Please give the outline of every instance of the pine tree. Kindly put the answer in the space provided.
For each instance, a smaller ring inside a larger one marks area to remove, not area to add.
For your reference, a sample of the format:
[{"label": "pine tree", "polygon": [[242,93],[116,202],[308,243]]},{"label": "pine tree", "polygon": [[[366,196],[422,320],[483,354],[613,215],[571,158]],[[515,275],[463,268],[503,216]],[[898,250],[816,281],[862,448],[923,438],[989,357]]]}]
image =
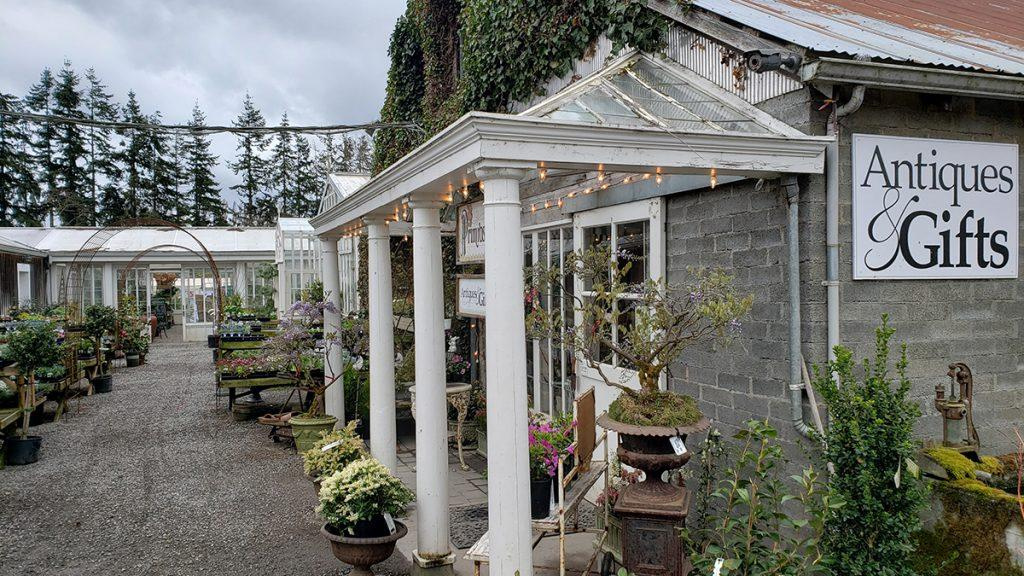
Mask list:
[{"label": "pine tree", "polygon": [[[90,201],[96,210],[92,215],[90,223],[94,225],[98,222],[107,220],[104,214],[107,206],[100,203],[104,195],[115,193],[121,176],[119,167],[116,161],[114,148],[111,139],[111,130],[103,128],[89,127],[87,136],[88,148],[86,169],[89,179]],[[113,95],[106,92],[106,87],[100,81],[93,68],[88,68],[85,76],[89,87],[84,100],[88,118],[92,120],[109,121],[117,121],[119,115],[118,106],[113,100]]]},{"label": "pine tree", "polygon": [[[86,168],[86,139],[81,126],[69,123],[59,123],[55,132],[53,160],[57,171],[57,188],[51,199],[56,202],[55,208],[62,224],[78,226],[91,224],[95,211],[87,194],[89,189]],[[79,87],[80,77],[73,69],[69,61],[65,61],[64,65],[59,73],[53,94],[53,111],[55,115],[72,118],[86,118],[83,109],[83,94]]]},{"label": "pine tree", "polygon": [[[41,206],[43,211],[48,217],[50,226],[54,224],[53,204],[49,201],[57,189],[57,171],[53,156],[53,149],[56,125],[48,122],[35,123],[32,133],[32,153],[34,160],[36,180],[40,187],[33,204]],[[49,68],[44,68],[37,83],[31,87],[24,100],[25,108],[32,113],[49,115],[52,109],[55,80]]]},{"label": "pine tree", "polygon": [[[32,156],[30,152],[31,136],[26,123],[4,115],[0,115],[0,226],[39,226],[44,212],[38,202],[38,189],[33,172]],[[0,110],[21,111],[23,105],[14,95],[0,93]]]},{"label": "pine tree", "polygon": [[[124,188],[106,191],[103,199],[105,223],[111,223],[130,218],[139,218],[144,212],[144,205],[150,185],[148,168],[151,164],[149,157],[150,148],[146,132],[142,130],[129,129],[118,131],[122,138],[117,157],[123,171]],[[134,92],[130,91],[123,112],[123,120],[129,123],[148,124],[148,118],[143,114]]]},{"label": "pine tree", "polygon": [[[285,131],[277,134],[270,159],[270,184],[276,194],[276,199],[283,215],[298,216],[301,209],[302,199],[296,184],[296,154],[293,133]],[[289,126],[288,116],[286,112],[282,115],[281,126]]]},{"label": "pine tree", "polygon": [[[227,208],[221,196],[213,171],[217,164],[218,158],[210,152],[210,143],[207,137],[194,133],[183,142],[184,182],[190,198],[190,223],[195,226],[220,225],[227,225]],[[196,127],[204,125],[206,121],[205,117],[197,102],[194,106],[190,126]]]},{"label": "pine tree", "polygon": [[[247,133],[239,136],[236,148],[238,155],[236,161],[228,164],[232,171],[241,178],[241,182],[230,187],[236,190],[241,201],[240,218],[243,225],[254,226],[268,224],[273,218],[273,201],[268,202],[265,194],[267,177],[267,164],[262,155],[266,149],[267,139],[262,135]],[[265,127],[265,120],[262,114],[255,106],[250,95],[246,94],[243,104],[243,110],[234,122],[236,127]]]},{"label": "pine tree", "polygon": [[356,142],[350,135],[346,134],[342,136],[342,143],[340,151],[340,159],[337,172],[351,172],[356,171]]},{"label": "pine tree", "polygon": [[[147,167],[150,185],[146,195],[146,216],[174,222],[179,222],[179,214],[187,214],[187,207],[180,196],[178,187],[179,171],[174,161],[173,143],[167,135],[155,130],[150,130],[147,135],[148,159]],[[157,111],[149,119],[149,124],[158,125],[162,122],[161,112]]]},{"label": "pine tree", "polygon": [[295,215],[302,217],[313,217],[319,210],[320,184],[323,180],[319,178],[315,158],[308,140],[303,135],[297,135],[295,148],[296,156],[296,185],[298,192],[299,203],[297,207]]},{"label": "pine tree", "polygon": [[370,173],[373,166],[373,157],[372,140],[366,135],[362,135],[358,140],[356,146],[355,156],[352,167],[354,171],[362,173]]}]

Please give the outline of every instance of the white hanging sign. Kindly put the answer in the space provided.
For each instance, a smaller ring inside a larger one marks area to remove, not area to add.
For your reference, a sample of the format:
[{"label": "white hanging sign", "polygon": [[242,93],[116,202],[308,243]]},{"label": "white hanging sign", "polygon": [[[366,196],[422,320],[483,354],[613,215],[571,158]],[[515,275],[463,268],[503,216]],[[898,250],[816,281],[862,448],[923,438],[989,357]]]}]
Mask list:
[{"label": "white hanging sign", "polygon": [[853,242],[853,279],[939,279],[1018,278],[1019,197],[1019,146],[1012,144],[855,134],[852,138]]},{"label": "white hanging sign", "polygon": [[464,317],[485,318],[486,310],[485,283],[483,276],[461,276],[457,278],[456,291],[456,314]]},{"label": "white hanging sign", "polygon": [[484,261],[485,242],[484,225],[484,207],[482,201],[458,205],[456,227],[457,248],[456,259],[457,264],[479,263]]}]

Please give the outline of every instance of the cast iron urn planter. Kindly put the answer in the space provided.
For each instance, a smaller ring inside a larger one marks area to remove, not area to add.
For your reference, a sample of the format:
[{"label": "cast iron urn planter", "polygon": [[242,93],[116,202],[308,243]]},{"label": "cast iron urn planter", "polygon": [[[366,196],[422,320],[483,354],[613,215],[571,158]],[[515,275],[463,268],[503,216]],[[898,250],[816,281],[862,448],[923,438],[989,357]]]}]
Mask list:
[{"label": "cast iron urn planter", "polygon": [[406,535],[408,531],[407,527],[401,522],[395,521],[396,532],[384,536],[372,537],[360,537],[336,534],[326,523],[321,530],[322,535],[330,542],[332,552],[337,559],[354,567],[350,576],[374,576],[370,567],[387,559],[393,554],[397,541]]},{"label": "cast iron urn planter", "polygon": [[630,573],[639,576],[685,576],[690,570],[689,562],[684,558],[679,532],[684,526],[691,496],[684,486],[662,481],[662,472],[679,469],[689,461],[692,453],[688,450],[679,455],[670,441],[677,436],[684,443],[688,435],[705,431],[711,426],[707,417],[690,426],[673,427],[639,426],[617,422],[604,413],[598,420],[598,425],[619,433],[618,457],[621,462],[644,472],[644,481],[624,487],[613,511],[622,521],[622,544],[623,564]]}]

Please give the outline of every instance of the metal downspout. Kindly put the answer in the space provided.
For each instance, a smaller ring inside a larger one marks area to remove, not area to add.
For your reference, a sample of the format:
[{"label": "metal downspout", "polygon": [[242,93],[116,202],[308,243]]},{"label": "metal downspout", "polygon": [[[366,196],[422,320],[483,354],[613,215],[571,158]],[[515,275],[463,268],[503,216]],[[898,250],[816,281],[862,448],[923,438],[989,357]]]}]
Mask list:
[{"label": "metal downspout", "polygon": [[803,419],[802,377],[801,324],[799,229],[799,186],[796,176],[788,175],[781,180],[788,202],[787,242],[788,246],[788,289],[790,317],[789,322],[789,352],[790,370],[789,387],[791,403],[791,418],[793,426],[802,436],[810,438],[812,428]]},{"label": "metal downspout", "polygon": [[856,85],[847,103],[835,107],[827,124],[827,134],[835,139],[826,146],[826,279],[824,283],[827,291],[827,352],[829,361],[834,360],[834,349],[840,342],[839,334],[840,314],[839,273],[839,214],[840,210],[839,189],[839,157],[838,128],[839,118],[856,112],[864,101],[865,85]]}]

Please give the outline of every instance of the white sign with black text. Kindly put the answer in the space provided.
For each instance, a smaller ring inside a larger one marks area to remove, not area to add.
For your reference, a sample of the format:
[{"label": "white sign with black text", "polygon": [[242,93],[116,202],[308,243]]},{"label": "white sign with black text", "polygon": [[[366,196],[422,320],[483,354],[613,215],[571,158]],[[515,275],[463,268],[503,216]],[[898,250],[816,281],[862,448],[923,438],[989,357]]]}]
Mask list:
[{"label": "white sign with black text", "polygon": [[465,317],[485,318],[486,312],[485,282],[483,276],[462,276],[456,278],[456,290],[457,294],[456,301],[456,311],[457,315]]},{"label": "white sign with black text", "polygon": [[484,262],[485,241],[484,226],[484,207],[482,201],[459,205],[457,210],[456,233],[457,242],[456,247],[456,264],[478,263]]},{"label": "white sign with black text", "polygon": [[1012,144],[855,134],[852,138],[853,242],[853,279],[939,279],[1016,278],[1018,274],[1019,195],[1019,146]]}]

